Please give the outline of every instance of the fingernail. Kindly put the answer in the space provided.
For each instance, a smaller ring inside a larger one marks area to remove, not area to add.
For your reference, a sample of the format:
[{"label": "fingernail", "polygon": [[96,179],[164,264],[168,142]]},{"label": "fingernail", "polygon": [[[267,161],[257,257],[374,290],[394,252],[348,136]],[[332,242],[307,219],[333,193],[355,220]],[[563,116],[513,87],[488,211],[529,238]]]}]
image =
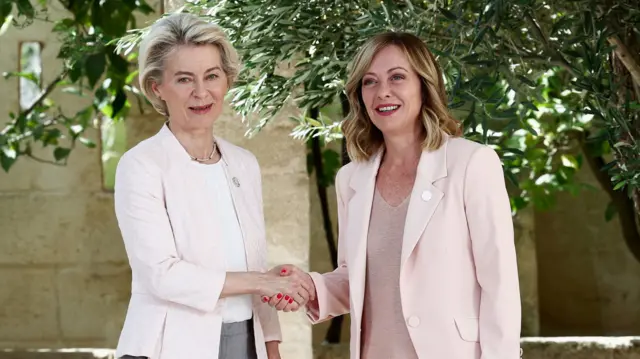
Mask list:
[{"label": "fingernail", "polygon": [[281,294],[283,293],[278,293],[277,295],[277,299],[281,299],[283,295]]},{"label": "fingernail", "polygon": [[293,299],[291,299],[293,298],[289,299],[289,302],[290,304],[293,303]]},{"label": "fingernail", "polygon": [[287,270],[286,269],[282,269],[281,272],[281,274],[286,274]]},{"label": "fingernail", "polygon": [[284,297],[285,301],[291,300],[290,299],[290,298],[287,294],[287,296],[285,296],[285,299]]},{"label": "fingernail", "polygon": [[269,301],[269,298],[265,296],[263,296],[262,299],[263,302],[265,302]]}]

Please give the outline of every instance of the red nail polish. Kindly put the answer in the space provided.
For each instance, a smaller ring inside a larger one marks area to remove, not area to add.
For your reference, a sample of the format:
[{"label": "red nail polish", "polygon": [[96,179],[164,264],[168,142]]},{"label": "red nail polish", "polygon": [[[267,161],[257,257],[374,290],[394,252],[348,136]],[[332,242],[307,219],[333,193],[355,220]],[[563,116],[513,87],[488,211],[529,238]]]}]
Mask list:
[{"label": "red nail polish", "polygon": [[269,298],[265,296],[262,298],[263,303],[264,302],[270,301],[269,300]]},{"label": "red nail polish", "polygon": [[287,297],[286,295],[284,299],[286,300],[284,301],[289,301],[290,299],[291,298],[287,295]]},{"label": "red nail polish", "polygon": [[287,270],[286,269],[282,269],[281,272],[281,274],[286,274],[287,272]]},{"label": "red nail polish", "polygon": [[293,303],[293,299],[291,299],[293,298],[289,299],[289,302],[290,304]]},{"label": "red nail polish", "polygon": [[282,293],[278,293],[277,295],[277,299],[281,299],[282,297]]}]

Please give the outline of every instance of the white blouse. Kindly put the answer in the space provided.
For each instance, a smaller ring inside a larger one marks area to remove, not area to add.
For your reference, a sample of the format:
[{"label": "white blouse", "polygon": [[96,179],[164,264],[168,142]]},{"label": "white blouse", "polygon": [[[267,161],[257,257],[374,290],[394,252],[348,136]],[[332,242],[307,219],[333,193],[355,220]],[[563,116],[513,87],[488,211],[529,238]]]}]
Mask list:
[{"label": "white blouse", "polygon": [[[233,201],[231,195],[229,184],[225,175],[222,160],[215,164],[194,164],[203,170],[205,176],[207,196],[212,200],[215,206],[221,210],[217,211],[216,225],[220,228],[225,252],[226,268],[227,272],[246,272],[248,268],[243,237]],[[230,323],[248,320],[252,318],[252,295],[247,295],[230,296],[219,302],[223,305],[222,312],[223,323]]]}]

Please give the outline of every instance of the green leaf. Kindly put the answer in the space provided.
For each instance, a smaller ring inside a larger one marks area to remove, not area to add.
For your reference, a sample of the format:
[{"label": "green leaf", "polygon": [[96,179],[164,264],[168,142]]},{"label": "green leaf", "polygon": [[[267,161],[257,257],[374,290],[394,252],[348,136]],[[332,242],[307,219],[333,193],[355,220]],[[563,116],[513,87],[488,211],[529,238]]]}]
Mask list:
[{"label": "green leaf", "polygon": [[595,25],[593,16],[591,12],[589,11],[584,11],[584,18],[583,22],[584,26],[584,32],[586,36],[591,37],[594,35],[595,29]]},{"label": "green leaf", "polygon": [[29,0],[16,0],[16,6],[17,4],[19,14],[23,15],[29,18],[33,18],[35,15],[35,10]]},{"label": "green leaf", "polygon": [[126,92],[125,94],[124,90],[120,89],[117,93],[115,98],[112,104],[112,113],[111,117],[114,118],[118,116],[120,112],[125,106],[127,99]]},{"label": "green leaf", "polygon": [[448,10],[443,8],[439,8],[438,10],[447,18],[454,21],[458,19],[458,18],[455,14]]},{"label": "green leaf", "polygon": [[503,152],[507,152],[515,154],[519,156],[524,156],[525,154],[524,152],[519,149],[513,148],[504,148]]},{"label": "green leaf", "polygon": [[519,196],[516,196],[511,198],[511,206],[513,210],[517,212],[518,211],[523,209],[527,206],[527,202],[526,201],[523,197]]},{"label": "green leaf", "polygon": [[69,71],[69,79],[70,79],[72,83],[74,83],[82,76],[83,72],[83,63],[79,61],[75,61],[72,65]]},{"label": "green leaf", "polygon": [[622,182],[619,182],[614,186],[613,191],[618,190],[622,188],[626,185],[626,182],[624,181],[620,181]]},{"label": "green leaf", "polygon": [[6,22],[6,19],[11,15],[13,8],[13,3],[10,1],[5,1],[7,0],[0,2],[0,19]]},{"label": "green leaf", "polygon": [[107,50],[109,61],[113,69],[115,69],[118,74],[128,75],[129,71],[129,63],[124,58],[120,56],[115,53],[115,48],[109,47],[108,46]]},{"label": "green leaf", "polygon": [[579,165],[576,159],[573,155],[568,154],[565,154],[561,155],[561,161],[563,166],[575,169],[579,169]]},{"label": "green leaf", "polygon": [[504,172],[505,175],[509,182],[516,187],[520,187],[519,182],[517,178],[513,172],[509,170],[505,169]]},{"label": "green leaf", "polygon": [[0,164],[5,171],[8,172],[9,168],[14,164],[17,159],[18,155],[17,151],[12,146],[8,146],[4,145],[5,146],[0,147]]},{"label": "green leaf", "polygon": [[614,218],[618,211],[617,212],[617,208],[612,201],[610,202],[609,202],[605,211],[604,218],[605,216],[605,221],[608,222],[612,220]]},{"label": "green leaf", "polygon": [[471,48],[471,50],[474,50],[477,46],[483,39],[485,34],[489,28],[487,27],[485,27],[478,33],[473,42]]},{"label": "green leaf", "polygon": [[536,87],[536,83],[528,78],[522,75],[517,75],[517,78],[522,82],[531,87]]},{"label": "green leaf", "polygon": [[71,28],[75,26],[75,23],[73,19],[67,18],[57,22],[53,29],[53,32],[59,32],[70,31]]},{"label": "green leaf", "polygon": [[96,143],[93,141],[89,139],[84,137],[80,137],[78,140],[84,145],[89,148],[94,148],[96,147]]},{"label": "green leaf", "polygon": [[53,129],[49,129],[45,130],[41,140],[43,144],[45,147],[49,145],[56,145],[58,144],[58,140],[62,135],[61,131],[60,130],[56,128],[51,128]]},{"label": "green leaf", "polygon": [[54,150],[54,158],[57,160],[55,161],[60,161],[68,157],[71,151],[72,150],[68,148],[58,147]]},{"label": "green leaf", "polygon": [[4,152],[0,152],[0,164],[5,172],[8,172],[9,170],[16,161],[18,159],[15,157],[10,157],[6,156]]},{"label": "green leaf", "polygon": [[[2,36],[10,27],[12,23],[13,17],[12,13],[7,16],[2,16],[0,17],[0,21],[2,21],[0,27],[0,36]],[[1,5],[0,7],[0,12],[1,10]]]},{"label": "green leaf", "polygon": [[525,107],[529,109],[534,111],[538,111],[538,108],[532,103],[534,102],[528,101],[523,101],[522,104]]},{"label": "green leaf", "polygon": [[96,53],[89,56],[86,61],[85,65],[85,69],[89,83],[90,87],[93,89],[105,70],[106,64],[106,59],[104,53]]}]

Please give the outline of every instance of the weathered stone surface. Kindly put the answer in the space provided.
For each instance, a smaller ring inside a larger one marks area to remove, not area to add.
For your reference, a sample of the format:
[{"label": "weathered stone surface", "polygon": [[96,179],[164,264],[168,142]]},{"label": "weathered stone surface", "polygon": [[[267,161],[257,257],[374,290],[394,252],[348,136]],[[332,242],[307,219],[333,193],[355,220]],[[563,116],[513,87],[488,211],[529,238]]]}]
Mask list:
[{"label": "weathered stone surface", "polygon": [[123,322],[129,299],[131,275],[127,264],[114,265],[108,264],[87,263],[73,268],[61,269],[57,276],[57,285],[59,296],[60,329],[63,340],[69,343],[88,341],[102,342],[104,346],[115,347]]},{"label": "weathered stone surface", "polygon": [[515,241],[518,263],[519,280],[521,300],[522,314],[521,336],[535,336],[539,335],[539,314],[538,291],[538,271],[535,238],[535,217],[532,206],[519,212],[514,219],[514,227]]},{"label": "weathered stone surface", "polygon": [[[9,173],[3,173],[0,178],[0,191],[22,193],[26,191],[53,191],[61,193],[72,193],[91,191],[98,191],[102,189],[102,176],[100,168],[100,152],[95,149],[90,149],[78,143],[70,155],[67,166],[58,166],[40,163],[23,156],[18,160]],[[37,145],[33,152],[37,157],[53,161],[53,147],[41,148]],[[86,137],[98,144],[98,132],[90,128],[86,133]]]},{"label": "weathered stone surface", "polygon": [[93,193],[79,192],[74,194],[53,192],[19,193],[4,194],[0,191],[0,228],[2,228],[2,240],[0,240],[0,264],[72,264],[82,262],[125,262],[126,258],[119,230],[115,218],[112,195],[100,192]]},{"label": "weathered stone surface", "polygon": [[[577,335],[636,335],[640,330],[640,285],[640,264],[631,255],[623,240],[619,222],[616,218],[609,222],[605,221],[604,215],[609,199],[604,191],[585,190],[579,195],[559,194],[555,210],[536,213],[536,240],[538,264],[538,282],[540,313],[541,335],[550,336]],[[598,188],[599,184],[586,166],[579,173],[577,179]]]},{"label": "weathered stone surface", "polygon": [[9,342],[16,341],[40,341],[44,342],[57,340],[59,332],[58,321],[58,306],[59,300],[56,284],[55,270],[51,269],[9,268],[0,269],[0,341]]}]

